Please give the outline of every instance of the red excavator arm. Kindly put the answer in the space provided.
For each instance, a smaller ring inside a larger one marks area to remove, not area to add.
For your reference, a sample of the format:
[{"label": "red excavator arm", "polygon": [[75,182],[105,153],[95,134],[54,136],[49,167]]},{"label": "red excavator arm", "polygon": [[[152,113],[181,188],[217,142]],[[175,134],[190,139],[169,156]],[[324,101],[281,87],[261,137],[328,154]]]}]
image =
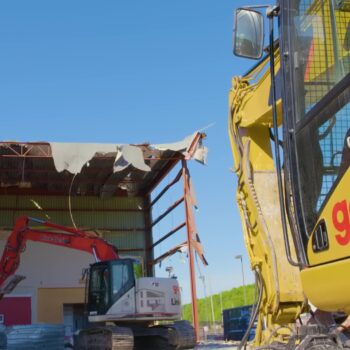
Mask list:
[{"label": "red excavator arm", "polygon": [[[18,267],[20,262],[20,253],[24,250],[26,242],[29,240],[83,251],[93,254],[97,260],[102,261],[119,259],[117,248],[95,234],[77,230],[48,222],[28,217],[22,216],[17,219],[13,230],[7,240],[0,262],[0,290],[7,278],[14,274]],[[38,223],[48,229],[53,229],[56,231],[49,231],[41,228],[33,229],[29,227],[29,222],[33,222]]]}]

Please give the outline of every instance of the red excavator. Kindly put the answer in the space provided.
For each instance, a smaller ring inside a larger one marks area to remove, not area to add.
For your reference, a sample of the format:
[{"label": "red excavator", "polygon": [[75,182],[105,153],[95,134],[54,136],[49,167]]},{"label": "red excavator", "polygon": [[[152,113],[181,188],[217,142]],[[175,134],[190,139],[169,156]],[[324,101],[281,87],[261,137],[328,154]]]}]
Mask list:
[{"label": "red excavator", "polygon": [[[91,253],[95,257],[96,263],[90,265],[88,277],[86,285],[88,321],[93,324],[98,322],[98,327],[90,327],[80,331],[76,339],[75,349],[87,349],[94,343],[94,349],[131,349],[135,348],[147,349],[166,348],[181,349],[192,348],[195,344],[195,337],[193,327],[188,323],[183,321],[157,325],[158,321],[175,321],[181,319],[181,307],[180,288],[177,280],[173,278],[142,277],[142,268],[140,262],[134,259],[126,258],[119,258],[117,248],[94,233],[82,231],[33,218],[23,216],[17,219],[13,231],[8,238],[0,263],[0,299],[5,294],[10,293],[24,277],[14,275],[20,263],[20,256],[25,247],[27,241],[34,241],[74,249]],[[39,224],[40,228],[29,228],[29,222]],[[105,321],[114,326],[104,326]]]}]

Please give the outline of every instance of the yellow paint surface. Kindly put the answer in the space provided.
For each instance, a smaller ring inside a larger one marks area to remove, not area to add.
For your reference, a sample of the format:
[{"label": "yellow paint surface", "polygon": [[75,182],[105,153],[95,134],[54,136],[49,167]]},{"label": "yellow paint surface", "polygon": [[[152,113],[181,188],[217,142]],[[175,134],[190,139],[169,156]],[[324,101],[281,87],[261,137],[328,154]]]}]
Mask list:
[{"label": "yellow paint surface", "polygon": [[63,304],[71,304],[84,303],[84,288],[39,288],[37,298],[37,321],[40,323],[63,323]]},{"label": "yellow paint surface", "polygon": [[322,264],[347,257],[350,255],[350,200],[349,195],[350,173],[350,168],[349,168],[338,183],[321,213],[319,221],[324,220],[326,224],[329,242],[329,249],[319,252],[314,252],[312,245],[312,234],[308,242],[307,252],[310,265],[315,265]]},{"label": "yellow paint surface", "polygon": [[313,304],[319,308],[326,311],[343,311],[349,314],[350,312],[350,293],[349,295],[350,283],[349,275],[350,267],[350,260],[347,259],[306,269],[301,272],[301,276],[303,288],[306,295]]}]

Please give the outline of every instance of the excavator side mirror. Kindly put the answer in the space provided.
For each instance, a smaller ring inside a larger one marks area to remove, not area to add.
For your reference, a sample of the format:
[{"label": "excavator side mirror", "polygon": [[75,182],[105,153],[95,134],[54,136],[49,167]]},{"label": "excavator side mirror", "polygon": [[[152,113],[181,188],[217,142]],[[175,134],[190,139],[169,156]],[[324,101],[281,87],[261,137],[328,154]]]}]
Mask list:
[{"label": "excavator side mirror", "polygon": [[236,10],[235,18],[234,35],[234,54],[237,56],[254,59],[260,59],[263,54],[264,28],[264,21],[263,16],[260,12],[247,8],[240,8]]}]

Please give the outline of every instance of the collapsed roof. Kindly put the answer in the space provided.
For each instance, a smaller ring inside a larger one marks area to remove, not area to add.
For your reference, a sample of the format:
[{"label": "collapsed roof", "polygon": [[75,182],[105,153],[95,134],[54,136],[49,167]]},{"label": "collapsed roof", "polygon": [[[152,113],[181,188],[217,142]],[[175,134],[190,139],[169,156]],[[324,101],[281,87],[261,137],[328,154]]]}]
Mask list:
[{"label": "collapsed roof", "polygon": [[103,197],[122,196],[143,196],[149,194],[172,168],[182,159],[194,159],[202,163],[206,162],[207,148],[201,143],[205,135],[200,133],[196,133],[181,141],[167,144],[109,144],[34,142],[0,142],[0,194],[5,194],[82,195],[90,195]]}]

